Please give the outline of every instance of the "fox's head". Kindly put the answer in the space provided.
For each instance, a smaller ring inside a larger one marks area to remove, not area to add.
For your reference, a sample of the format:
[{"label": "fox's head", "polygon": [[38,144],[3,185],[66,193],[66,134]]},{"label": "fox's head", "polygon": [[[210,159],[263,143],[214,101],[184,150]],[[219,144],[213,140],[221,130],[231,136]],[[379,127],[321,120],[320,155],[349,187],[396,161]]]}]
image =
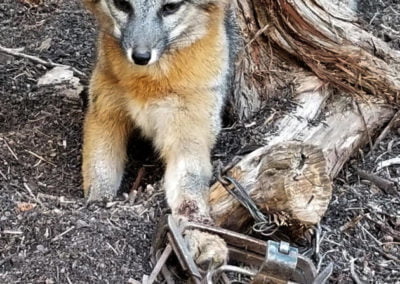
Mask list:
[{"label": "fox's head", "polygon": [[[207,33],[208,26],[215,18],[213,15],[222,11],[229,0],[85,0],[91,10],[93,11],[97,18],[102,31],[110,34],[119,41],[121,47],[129,60],[138,65],[147,65],[157,62],[164,53],[174,51],[188,46],[200,39]],[[221,17],[217,20],[224,21]]]}]

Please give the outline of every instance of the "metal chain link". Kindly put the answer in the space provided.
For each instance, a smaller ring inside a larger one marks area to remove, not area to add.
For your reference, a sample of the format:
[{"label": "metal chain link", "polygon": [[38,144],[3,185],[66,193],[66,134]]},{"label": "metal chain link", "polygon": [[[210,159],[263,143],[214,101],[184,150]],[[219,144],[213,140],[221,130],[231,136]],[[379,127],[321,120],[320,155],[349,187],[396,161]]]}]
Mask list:
[{"label": "metal chain link", "polygon": [[235,157],[232,163],[224,168],[220,165],[218,173],[217,179],[226,190],[230,194],[238,200],[244,208],[248,211],[255,221],[255,223],[252,228],[254,232],[260,233],[265,236],[272,236],[278,231],[279,227],[274,221],[271,215],[265,215],[258,207],[249,195],[243,186],[235,179],[226,173],[235,166],[239,157]]}]

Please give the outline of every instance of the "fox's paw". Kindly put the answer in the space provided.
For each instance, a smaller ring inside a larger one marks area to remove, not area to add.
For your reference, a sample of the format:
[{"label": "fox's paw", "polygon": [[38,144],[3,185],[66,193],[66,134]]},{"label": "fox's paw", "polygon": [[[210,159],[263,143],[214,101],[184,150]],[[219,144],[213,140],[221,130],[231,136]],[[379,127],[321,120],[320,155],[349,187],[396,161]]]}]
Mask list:
[{"label": "fox's paw", "polygon": [[211,268],[215,268],[222,265],[226,263],[228,258],[228,249],[226,244],[224,240],[218,236],[197,230],[189,230],[185,232],[185,238],[187,242],[189,250],[193,258],[199,267],[204,270],[208,270]]}]

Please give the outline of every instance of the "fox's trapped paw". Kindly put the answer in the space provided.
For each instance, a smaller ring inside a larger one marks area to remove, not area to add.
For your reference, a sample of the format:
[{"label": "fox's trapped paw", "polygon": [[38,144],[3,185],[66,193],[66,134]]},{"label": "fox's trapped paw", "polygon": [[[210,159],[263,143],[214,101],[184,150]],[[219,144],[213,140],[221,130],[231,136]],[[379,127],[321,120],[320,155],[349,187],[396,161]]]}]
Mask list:
[{"label": "fox's trapped paw", "polygon": [[197,230],[188,230],[185,234],[185,238],[188,244],[189,250],[193,258],[197,264],[201,269],[206,270],[220,266],[226,263],[228,258],[228,249],[226,244],[224,240],[218,236]]}]

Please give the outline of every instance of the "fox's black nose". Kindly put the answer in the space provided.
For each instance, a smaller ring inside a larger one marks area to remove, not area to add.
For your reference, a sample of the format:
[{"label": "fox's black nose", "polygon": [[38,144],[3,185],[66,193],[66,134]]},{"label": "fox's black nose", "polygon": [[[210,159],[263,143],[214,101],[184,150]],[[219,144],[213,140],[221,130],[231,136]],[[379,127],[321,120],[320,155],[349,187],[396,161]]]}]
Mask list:
[{"label": "fox's black nose", "polygon": [[151,52],[147,51],[146,51],[136,50],[138,51],[133,51],[132,57],[135,64],[140,65],[147,65],[151,59]]}]

